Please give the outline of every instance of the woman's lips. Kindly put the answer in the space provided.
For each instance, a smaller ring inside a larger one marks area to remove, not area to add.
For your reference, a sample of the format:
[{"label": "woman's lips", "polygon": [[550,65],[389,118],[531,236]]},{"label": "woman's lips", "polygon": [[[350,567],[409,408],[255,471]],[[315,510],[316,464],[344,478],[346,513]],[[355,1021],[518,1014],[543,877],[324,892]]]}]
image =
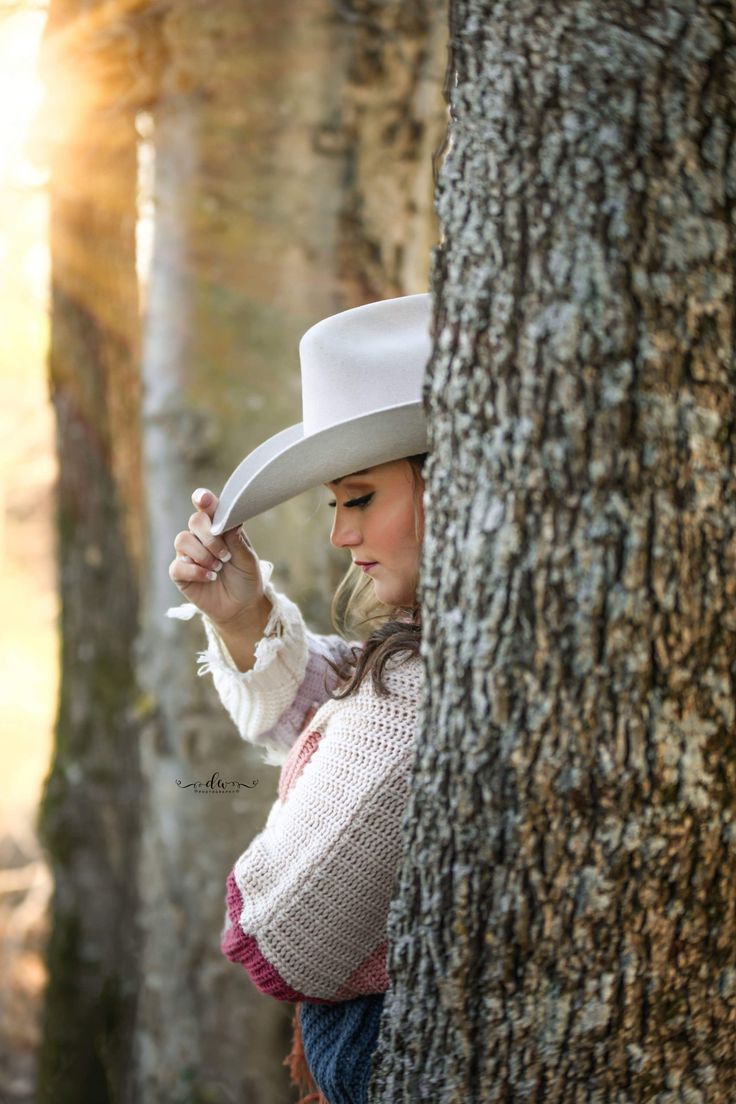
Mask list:
[{"label": "woman's lips", "polygon": [[376,565],[377,567],[377,562],[367,563],[360,563],[356,562],[361,568],[364,572],[368,572],[372,570]]}]

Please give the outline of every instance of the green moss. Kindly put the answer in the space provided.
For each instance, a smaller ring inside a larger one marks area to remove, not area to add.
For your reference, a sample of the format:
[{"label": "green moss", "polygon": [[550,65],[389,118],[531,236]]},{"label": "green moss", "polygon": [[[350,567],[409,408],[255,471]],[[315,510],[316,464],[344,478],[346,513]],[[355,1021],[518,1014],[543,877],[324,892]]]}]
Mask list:
[{"label": "green moss", "polygon": [[115,1104],[122,1099],[127,1064],[128,1026],[132,1021],[132,1004],[136,995],[118,974],[99,975],[99,967],[83,960],[81,951],[85,941],[82,919],[75,913],[56,910],[45,958],[49,979],[44,1006],[44,1031],[38,1058],[38,1103],[43,1104],[76,1104],[82,1098],[86,1104]]},{"label": "green moss", "polygon": [[81,930],[77,914],[63,913],[57,909],[46,953],[46,964],[50,981],[45,995],[43,1036],[38,1058],[37,1104],[77,1104],[82,1094],[86,1104],[110,1104],[112,1098],[109,1093],[107,1079],[99,1051],[95,1045],[96,1009],[84,1007],[85,999],[82,978],[85,972],[79,953]]},{"label": "green moss", "polygon": [[183,1067],[180,1073],[180,1085],[177,1089],[173,1104],[222,1104],[223,1099],[221,1087],[202,1084],[195,1084],[199,1073],[193,1066]]}]

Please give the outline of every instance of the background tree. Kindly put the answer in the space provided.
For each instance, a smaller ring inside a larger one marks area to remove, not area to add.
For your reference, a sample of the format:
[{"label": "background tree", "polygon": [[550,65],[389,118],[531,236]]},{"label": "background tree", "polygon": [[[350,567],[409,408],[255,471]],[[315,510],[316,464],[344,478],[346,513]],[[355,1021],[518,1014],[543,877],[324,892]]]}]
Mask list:
[{"label": "background tree", "polygon": [[[281,1063],[290,1045],[291,1007],[265,999],[219,953],[226,871],[262,823],[276,792],[277,773],[240,742],[208,679],[196,679],[195,651],[205,645],[202,628],[164,619],[165,609],[181,599],[167,576],[175,534],[187,525],[195,486],[219,487],[233,466],[265,436],[301,418],[297,340],[319,318],[362,301],[426,288],[430,244],[436,240],[430,160],[446,126],[441,92],[447,12],[434,0],[332,6],[325,0],[279,0],[265,5],[52,0],[43,64],[50,98],[44,111],[56,134],[52,152],[53,298],[51,377],[59,430],[63,671],[57,740],[39,826],[55,878],[39,1100],[108,1101],[286,1100],[294,1096]],[[315,629],[329,630],[327,599],[348,563],[329,547],[327,519],[315,517],[318,498],[310,493],[248,526],[254,545]],[[222,777],[259,778],[247,799],[212,802],[183,793],[174,781],[210,777],[215,769]],[[136,218],[152,206],[153,244],[150,272],[136,243]]]},{"label": "background tree", "polygon": [[56,495],[58,578],[61,601],[60,697],[55,728],[55,757],[46,782],[37,828],[54,875],[42,1043],[38,1057],[38,1100],[55,1104],[76,1100],[103,1101],[116,1098],[110,1087],[125,1085],[133,1040],[136,994],[140,976],[134,924],[138,909],[137,860],[140,778],[135,704],[139,694],[133,656],[144,537],[141,522],[141,453],[136,419],[139,405],[139,334],[135,252],[136,202],[136,147],[130,69],[113,40],[100,35],[97,20],[80,5],[59,3],[50,12],[46,35],[58,48],[45,59],[53,96],[54,140],[50,148],[50,245],[52,260],[49,384],[56,424],[59,473]]},{"label": "background tree", "polygon": [[605,1102],[730,1101],[736,1057],[736,923],[734,821],[736,790],[736,541],[734,295],[736,164],[736,33],[733,5],[682,0],[556,3],[452,0],[452,124],[438,201],[444,239],[435,263],[435,349],[425,393],[431,424],[427,534],[422,570],[427,685],[411,799],[404,821],[406,849],[390,923],[392,976],[372,1090],[374,1100]]}]

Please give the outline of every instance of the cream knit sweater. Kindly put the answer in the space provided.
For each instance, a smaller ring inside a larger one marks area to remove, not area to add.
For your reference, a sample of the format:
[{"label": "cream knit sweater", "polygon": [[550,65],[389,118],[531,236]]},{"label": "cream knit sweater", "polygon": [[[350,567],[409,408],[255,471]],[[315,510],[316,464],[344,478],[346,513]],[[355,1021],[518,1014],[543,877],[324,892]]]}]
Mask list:
[{"label": "cream knit sweater", "polygon": [[384,670],[387,697],[376,695],[369,674],[356,693],[339,702],[327,696],[337,681],[324,659],[343,659],[352,646],[337,636],[322,636],[307,630],[298,607],[269,583],[273,564],[260,560],[265,592],[273,607],[251,671],[239,672],[211,620],[190,603],[169,610],[167,615],[186,619],[201,614],[209,647],[199,654],[199,676],[211,672],[218,694],[244,740],[265,748],[264,761],[282,765],[278,796],[261,831],[238,858],[227,880],[226,914],[220,942],[224,954],[245,967],[258,988],[280,1000],[339,1001],[388,989],[386,922],[401,850],[401,821],[407,798],[422,677],[421,658],[391,657]]}]

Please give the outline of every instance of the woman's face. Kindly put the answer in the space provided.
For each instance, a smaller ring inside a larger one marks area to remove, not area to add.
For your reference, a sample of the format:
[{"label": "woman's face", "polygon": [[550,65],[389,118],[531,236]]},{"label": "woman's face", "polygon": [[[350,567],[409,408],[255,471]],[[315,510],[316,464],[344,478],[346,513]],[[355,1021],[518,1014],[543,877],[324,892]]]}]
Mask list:
[{"label": "woman's face", "polygon": [[[373,577],[376,599],[388,605],[412,605],[415,600],[424,519],[422,498],[423,480],[418,476],[415,492],[412,468],[408,460],[400,459],[372,467],[324,485],[333,493],[335,514],[330,540],[336,548],[349,548],[353,561],[374,564],[368,573]],[[417,520],[419,532],[415,532]]]}]

